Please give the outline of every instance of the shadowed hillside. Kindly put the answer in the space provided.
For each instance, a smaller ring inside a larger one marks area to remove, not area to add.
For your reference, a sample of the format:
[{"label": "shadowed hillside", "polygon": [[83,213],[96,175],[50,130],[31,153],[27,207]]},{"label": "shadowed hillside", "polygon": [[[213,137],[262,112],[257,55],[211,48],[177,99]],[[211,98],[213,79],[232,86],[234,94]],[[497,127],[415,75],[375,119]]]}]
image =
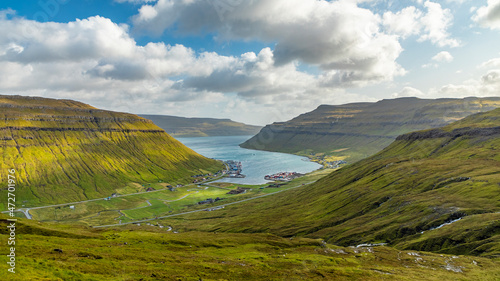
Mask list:
[{"label": "shadowed hillside", "polygon": [[[7,169],[16,169],[18,207],[44,204],[69,202],[107,196],[132,183],[140,183],[164,181],[187,181],[190,176],[205,171],[215,171],[221,169],[222,165],[214,160],[208,159],[194,152],[171,137],[149,120],[130,114],[100,110],[82,103],[68,100],[60,100],[14,96],[0,96],[0,146],[2,155],[0,181],[6,183]],[[6,196],[5,189],[1,189],[0,196]]]},{"label": "shadowed hillside", "polygon": [[264,127],[259,134],[240,145],[245,148],[309,155],[319,153],[323,153],[347,159],[351,163],[374,154],[387,146],[399,135],[413,131],[440,127],[475,113],[488,111],[500,107],[500,98],[484,98],[444,99],[430,100],[414,98],[401,98],[390,100],[384,100],[374,103],[355,103],[335,106],[331,105],[322,105],[313,111],[299,116],[287,122],[277,123]]},{"label": "shadowed hillside", "polygon": [[140,115],[140,116],[153,121],[157,125],[163,129],[169,134],[175,137],[196,137],[219,136],[255,135],[262,128],[257,126],[248,125],[227,119],[199,118],[188,118],[171,116],[157,115]]},{"label": "shadowed hillside", "polygon": [[[355,280],[372,281],[395,280],[431,280],[496,281],[500,273],[498,262],[486,258],[461,256],[448,256],[425,252],[401,251],[387,247],[338,247],[317,239],[300,238],[288,239],[269,234],[202,233],[198,232],[176,233],[153,226],[128,226],[121,229],[97,230],[74,226],[49,224],[20,220],[17,224],[17,239],[22,242],[17,248],[16,273],[7,272],[8,263],[3,263],[0,275],[0,280],[189,280]],[[8,234],[5,219],[0,219],[0,238],[7,242]]]},{"label": "shadowed hillside", "polygon": [[[166,223],[189,229],[240,232],[268,232],[283,236],[301,236],[326,239],[330,243],[347,246],[373,242],[383,242],[400,248],[433,251],[446,253],[500,256],[500,108],[489,112],[476,114],[444,127],[401,135],[388,147],[376,155],[343,168],[309,186],[283,193],[279,197],[262,199],[228,208],[219,212],[188,215],[183,219],[171,220]],[[203,225],[197,223],[203,220]]]}]

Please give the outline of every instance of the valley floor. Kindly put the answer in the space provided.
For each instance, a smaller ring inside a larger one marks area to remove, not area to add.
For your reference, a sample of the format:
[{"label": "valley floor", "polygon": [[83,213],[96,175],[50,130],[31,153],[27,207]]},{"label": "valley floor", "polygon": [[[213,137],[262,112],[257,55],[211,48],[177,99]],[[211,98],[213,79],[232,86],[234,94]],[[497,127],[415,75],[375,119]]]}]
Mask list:
[{"label": "valley floor", "polygon": [[[196,212],[215,211],[227,206],[241,203],[260,198],[277,194],[283,191],[301,187],[305,188],[318,179],[332,171],[331,169],[321,169],[313,172],[277,187],[270,187],[270,184],[258,185],[243,185],[227,183],[219,183],[201,182],[197,184],[191,184],[176,188],[172,191],[162,185],[154,185],[160,189],[147,192],[142,192],[120,195],[115,197],[94,199],[90,200],[38,207],[18,209],[17,216],[44,222],[53,222],[79,224],[97,227],[106,227],[130,224],[149,223],[159,225],[157,220]],[[243,194],[228,194],[228,192],[239,187],[247,189]],[[197,204],[210,198],[219,198],[222,200],[209,204]]]}]

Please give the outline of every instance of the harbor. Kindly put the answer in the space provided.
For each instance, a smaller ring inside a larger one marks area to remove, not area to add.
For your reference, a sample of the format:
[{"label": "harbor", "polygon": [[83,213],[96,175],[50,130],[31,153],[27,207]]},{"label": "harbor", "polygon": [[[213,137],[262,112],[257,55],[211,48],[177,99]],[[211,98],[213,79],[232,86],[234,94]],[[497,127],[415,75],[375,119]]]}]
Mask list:
[{"label": "harbor", "polygon": [[[240,161],[228,160],[224,162],[226,164],[227,168],[227,175],[232,178],[243,178],[247,177],[242,173],[242,164]],[[264,176],[264,179],[268,181],[290,181],[294,179],[299,177],[304,176],[304,174],[296,172],[280,172],[273,174]]]},{"label": "harbor", "polygon": [[[268,183],[269,181],[264,179],[264,175],[269,175],[285,171],[292,171],[305,174],[322,167],[322,165],[310,161],[305,157],[289,154],[245,149],[238,146],[252,136],[227,136],[225,137],[182,138],[178,139],[197,152],[207,157],[222,160],[225,162],[230,161],[234,162],[232,166],[233,172],[233,176],[227,176],[216,181],[219,182],[226,182],[251,185]],[[229,164],[226,163],[226,168],[229,172]]]},{"label": "harbor", "polygon": [[232,160],[228,160],[224,163],[227,165],[228,169],[228,173],[229,177],[236,178],[245,178],[246,176],[242,174],[241,175],[242,170],[242,166],[241,162]]}]

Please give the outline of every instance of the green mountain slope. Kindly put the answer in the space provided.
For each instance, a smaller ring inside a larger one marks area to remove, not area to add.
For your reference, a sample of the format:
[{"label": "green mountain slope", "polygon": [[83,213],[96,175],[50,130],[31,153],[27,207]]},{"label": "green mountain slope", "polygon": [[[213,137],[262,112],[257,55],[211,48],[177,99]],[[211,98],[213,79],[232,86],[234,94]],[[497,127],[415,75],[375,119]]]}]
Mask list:
[{"label": "green mountain slope", "polygon": [[[170,220],[165,222],[185,229],[210,230],[237,232],[268,232],[283,236],[301,236],[324,239],[333,244],[345,245],[355,245],[363,243],[382,242],[401,248],[433,251],[458,254],[467,254],[500,256],[500,108],[490,112],[473,115],[444,127],[401,135],[388,147],[379,153],[334,172],[310,186],[282,193],[279,197],[260,199],[236,206],[227,207],[223,211],[189,215],[182,219]],[[454,223],[436,229],[448,221]]]},{"label": "green mountain slope", "polygon": [[199,118],[188,118],[171,116],[157,115],[140,115],[140,116],[153,121],[157,125],[163,129],[169,134],[176,137],[196,137],[219,136],[253,135],[257,134],[262,127],[248,125],[227,119]]},{"label": "green mountain slope", "polygon": [[[85,104],[73,101],[13,96],[0,96],[0,144],[2,160],[0,166],[0,182],[6,183],[7,169],[16,169],[17,196],[18,208],[22,205],[31,206],[44,204],[70,202],[106,196],[132,183],[140,183],[164,181],[188,181],[191,175],[206,171],[217,171],[223,166],[215,160],[208,159],[194,152],[167,134],[149,120],[130,114],[100,110]],[[0,195],[7,199],[6,188],[2,188]]]},{"label": "green mountain slope", "polygon": [[[115,229],[105,231],[65,225],[41,224],[33,221],[21,220],[16,223],[16,264],[15,273],[8,272],[9,265],[4,261],[0,267],[0,280],[6,280],[194,280],[361,280],[365,281],[386,280],[431,280],[496,281],[500,275],[499,262],[487,258],[462,256],[457,257],[414,251],[400,251],[387,247],[364,247],[360,248],[340,247],[325,243],[318,239],[297,238],[289,239],[267,234],[243,234],[190,232],[177,234],[152,226],[129,226],[119,230]],[[6,220],[0,219],[0,239],[6,242],[9,236]]]},{"label": "green mountain slope", "polygon": [[384,100],[374,103],[356,103],[336,106],[322,105],[313,111],[299,116],[289,121],[266,126],[255,136],[241,145],[245,148],[301,154],[321,153],[346,158],[350,163],[374,154],[390,144],[399,135],[413,131],[440,127],[475,113],[488,111],[500,107],[500,98],[484,98],[444,99],[430,100],[414,98],[401,98],[390,100]]}]

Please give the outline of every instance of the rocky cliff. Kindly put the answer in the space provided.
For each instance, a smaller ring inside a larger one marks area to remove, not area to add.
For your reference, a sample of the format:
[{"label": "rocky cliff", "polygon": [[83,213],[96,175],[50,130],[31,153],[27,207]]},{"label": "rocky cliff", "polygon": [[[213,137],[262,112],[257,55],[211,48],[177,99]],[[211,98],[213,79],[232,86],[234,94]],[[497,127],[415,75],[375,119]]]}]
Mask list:
[{"label": "rocky cliff", "polygon": [[276,123],[266,126],[255,136],[241,145],[245,148],[301,154],[306,154],[324,153],[332,155],[347,157],[349,162],[353,162],[373,154],[387,146],[399,135],[418,130],[437,128],[458,120],[475,113],[488,111],[500,106],[500,98],[439,99],[435,100],[412,98],[399,98],[401,99],[384,100],[374,103],[356,103],[341,105],[322,105],[313,111],[299,116],[287,122]]}]

